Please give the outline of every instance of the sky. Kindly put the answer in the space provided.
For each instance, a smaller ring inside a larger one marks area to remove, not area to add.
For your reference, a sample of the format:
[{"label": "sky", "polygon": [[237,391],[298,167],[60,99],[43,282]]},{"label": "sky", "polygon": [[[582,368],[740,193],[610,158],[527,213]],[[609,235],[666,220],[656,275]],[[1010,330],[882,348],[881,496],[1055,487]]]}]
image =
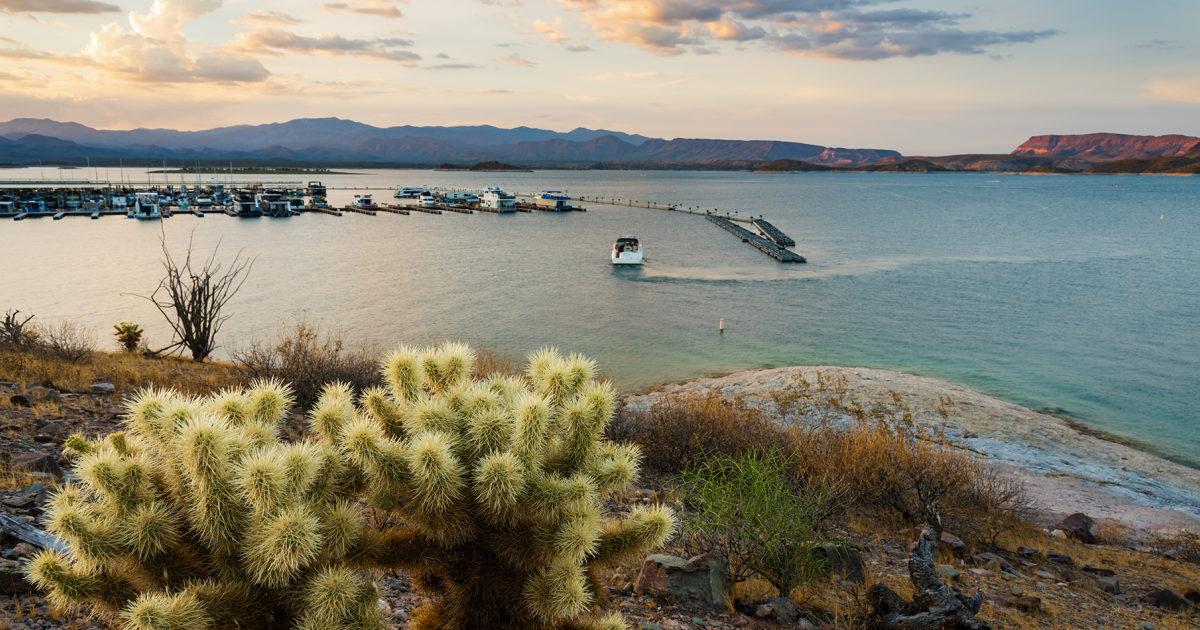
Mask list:
[{"label": "sky", "polygon": [[1194,35],[1200,12],[1197,0],[1012,0],[985,2],[935,0],[354,0],[0,0],[0,120],[28,117],[71,121],[102,129],[161,127],[188,130],[334,116],[375,125],[465,125],[526,126],[565,131],[580,127],[610,129],[656,137],[794,141],[838,147],[889,149],[912,155],[1010,151],[1031,135],[1105,132],[1147,135],[1200,135],[1200,42]]}]

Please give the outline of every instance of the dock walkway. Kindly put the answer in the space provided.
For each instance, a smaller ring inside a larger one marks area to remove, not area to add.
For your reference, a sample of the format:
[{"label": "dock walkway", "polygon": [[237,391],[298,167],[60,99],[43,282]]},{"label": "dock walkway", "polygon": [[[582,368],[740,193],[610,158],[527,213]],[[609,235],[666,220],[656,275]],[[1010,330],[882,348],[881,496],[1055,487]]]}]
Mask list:
[{"label": "dock walkway", "polygon": [[773,242],[780,248],[795,246],[795,241],[768,221],[761,219],[753,219],[751,222],[765,238]]},{"label": "dock walkway", "polygon": [[774,243],[747,230],[722,217],[707,215],[707,219],[752,245],[772,257],[782,262],[791,262],[802,263],[807,262],[805,258],[791,251],[781,248]]}]

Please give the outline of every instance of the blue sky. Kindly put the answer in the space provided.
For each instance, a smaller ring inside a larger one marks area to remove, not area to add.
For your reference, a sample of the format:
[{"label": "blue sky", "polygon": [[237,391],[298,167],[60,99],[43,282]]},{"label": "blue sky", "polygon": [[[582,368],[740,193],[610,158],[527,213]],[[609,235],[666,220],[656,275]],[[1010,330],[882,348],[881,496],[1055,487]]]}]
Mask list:
[{"label": "blue sky", "polygon": [[651,136],[791,140],[833,146],[895,149],[908,155],[1009,151],[1032,134],[1063,133],[1200,134],[1200,58],[1192,31],[1200,21],[1200,2],[1146,2],[1014,0],[988,3],[910,0],[338,0],[319,2],[219,0],[0,0],[0,118],[46,117],[104,128],[163,127],[190,129],[336,115],[377,125],[525,125],[566,131],[578,126],[614,129]]}]

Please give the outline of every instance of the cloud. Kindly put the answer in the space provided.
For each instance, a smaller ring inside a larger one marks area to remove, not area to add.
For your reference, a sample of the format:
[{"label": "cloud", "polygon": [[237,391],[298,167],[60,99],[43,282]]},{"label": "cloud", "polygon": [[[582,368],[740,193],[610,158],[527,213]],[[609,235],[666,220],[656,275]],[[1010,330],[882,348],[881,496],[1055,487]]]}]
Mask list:
[{"label": "cloud", "polygon": [[330,98],[340,100],[349,100],[357,97],[424,90],[419,86],[392,86],[383,78],[360,80],[322,81],[312,81],[299,77],[272,77],[262,88],[263,93],[270,96],[283,97]]},{"label": "cloud", "polygon": [[346,2],[335,2],[323,4],[319,9],[330,13],[341,11],[387,18],[398,18],[402,16],[398,8],[389,0],[350,0]]},{"label": "cloud", "polygon": [[187,55],[184,46],[161,44],[137,31],[126,32],[118,24],[110,24],[91,34],[91,42],[83,52],[110,74],[127,81],[139,83],[250,82],[264,81],[271,74],[258,61],[244,56],[222,52],[203,53],[194,59]]},{"label": "cloud", "polygon": [[600,39],[639,47],[664,56],[683,54],[690,49],[695,54],[717,53],[714,42],[731,41],[740,44],[759,42],[765,49],[801,55],[854,60],[872,60],[942,54],[982,54],[988,47],[1033,42],[1058,34],[1055,30],[998,31],[961,29],[959,23],[972,17],[966,14],[904,8],[876,8],[902,0],[558,0],[563,4],[581,13]]},{"label": "cloud", "polygon": [[565,47],[567,50],[574,53],[592,51],[593,49],[586,45],[573,45]]},{"label": "cloud", "polygon": [[472,69],[480,67],[470,63],[451,63],[449,64],[440,64],[427,67],[430,70],[449,70]]},{"label": "cloud", "polygon": [[[556,44],[570,39],[560,27],[556,24],[552,24],[540,19],[534,19],[532,24],[535,31],[546,35],[546,40]],[[556,22],[561,23],[561,18],[557,18]]]},{"label": "cloud", "polygon": [[1149,99],[1174,101],[1190,103],[1200,103],[1200,79],[1192,78],[1155,78],[1145,84],[1143,96]]},{"label": "cloud", "polygon": [[599,101],[600,99],[597,97],[589,95],[567,95],[566,98],[571,101],[579,102],[583,102],[590,103]]},{"label": "cloud", "polygon": [[611,72],[603,73],[594,77],[593,80],[598,81],[604,81],[617,79],[622,80],[630,80],[652,78],[658,74],[654,71],[645,71],[643,72],[622,72],[624,73]]},{"label": "cloud", "polygon": [[0,0],[0,12],[7,13],[26,13],[24,12],[71,14],[96,14],[121,11],[119,6],[93,0]]},{"label": "cloud", "polygon": [[45,51],[35,50],[8,38],[0,38],[2,40],[14,44],[14,47],[0,48],[0,58],[47,62],[70,66],[83,67],[98,66],[93,60],[86,56],[66,55]]},{"label": "cloud", "polygon": [[495,59],[495,61],[515,66],[535,67],[537,64],[526,59],[515,53],[508,57]]},{"label": "cloud", "polygon": [[1184,48],[1176,42],[1169,40],[1152,40],[1152,41],[1137,45],[1136,48],[1140,50],[1166,51],[1179,50]]},{"label": "cloud", "polygon": [[507,94],[512,92],[510,90],[500,89],[481,89],[477,89],[477,92],[483,94]]},{"label": "cloud", "polygon": [[448,55],[444,53],[438,53],[435,58],[442,59],[450,59],[449,55]]},{"label": "cloud", "polygon": [[235,23],[245,24],[253,22],[258,22],[279,25],[294,25],[303,23],[307,20],[302,20],[280,12],[272,11],[265,11],[261,9],[253,13],[243,14],[241,22],[231,20],[231,23]]},{"label": "cloud", "polygon": [[392,61],[411,66],[421,59],[421,55],[402,49],[413,45],[412,40],[396,39],[377,39],[371,40],[349,39],[335,33],[322,34],[316,37],[303,36],[284,29],[261,27],[248,32],[238,33],[226,47],[231,51],[248,55],[261,55],[281,57],[286,53],[293,53],[333,57],[350,56],[362,58]]}]

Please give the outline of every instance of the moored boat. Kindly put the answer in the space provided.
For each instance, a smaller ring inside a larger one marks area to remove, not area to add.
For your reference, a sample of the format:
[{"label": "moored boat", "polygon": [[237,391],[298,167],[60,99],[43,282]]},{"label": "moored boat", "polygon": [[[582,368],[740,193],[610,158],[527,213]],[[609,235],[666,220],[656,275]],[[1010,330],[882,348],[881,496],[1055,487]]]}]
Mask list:
[{"label": "moored boat", "polygon": [[491,186],[486,188],[481,198],[480,205],[486,208],[501,209],[510,209],[515,207],[516,199],[515,194],[505,192],[499,187]]},{"label": "moored boat", "polygon": [[570,211],[575,209],[571,204],[571,198],[560,191],[543,191],[536,196],[535,203],[540,209],[555,211]]},{"label": "moored boat", "polygon": [[131,213],[128,217],[140,220],[154,220],[162,218],[162,211],[159,202],[159,195],[155,192],[137,192]]},{"label": "moored boat", "polygon": [[374,209],[378,206],[374,203],[372,194],[367,194],[363,195],[354,195],[354,199],[352,206],[356,208],[367,209]]}]

